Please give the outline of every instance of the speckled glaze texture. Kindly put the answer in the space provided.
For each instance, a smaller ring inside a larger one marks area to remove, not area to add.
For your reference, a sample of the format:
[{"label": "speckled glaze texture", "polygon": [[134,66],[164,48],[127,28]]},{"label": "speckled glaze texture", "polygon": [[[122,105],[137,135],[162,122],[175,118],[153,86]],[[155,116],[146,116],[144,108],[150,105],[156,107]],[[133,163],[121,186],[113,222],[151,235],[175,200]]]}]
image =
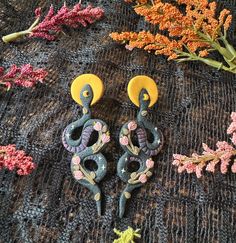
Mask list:
[{"label": "speckled glaze texture", "polygon": [[[143,97],[148,94],[146,90],[142,89],[139,95],[140,110],[139,110],[136,121],[130,121],[124,124],[121,129],[119,137],[120,144],[125,152],[118,162],[117,167],[117,172],[119,177],[127,184],[120,197],[119,206],[119,215],[121,219],[124,215],[126,206],[127,199],[131,199],[131,192],[135,189],[144,185],[153,174],[154,162],[151,157],[158,154],[162,147],[163,143],[163,136],[159,129],[149,122],[146,117],[148,113],[147,111],[150,101],[151,100],[144,100]],[[135,160],[139,165],[139,169],[133,173],[129,172],[129,164],[134,163]],[[148,136],[148,132],[151,133],[152,138],[153,142],[149,142]],[[137,147],[132,140],[136,137],[137,143]]]}]

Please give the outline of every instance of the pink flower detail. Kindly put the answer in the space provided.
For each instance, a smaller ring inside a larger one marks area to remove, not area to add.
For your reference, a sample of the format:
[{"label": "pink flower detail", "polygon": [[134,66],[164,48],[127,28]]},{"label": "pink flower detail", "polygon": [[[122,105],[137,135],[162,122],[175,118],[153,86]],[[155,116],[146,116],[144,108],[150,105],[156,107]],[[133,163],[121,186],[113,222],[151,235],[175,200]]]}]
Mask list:
[{"label": "pink flower detail", "polygon": [[143,183],[143,184],[147,182],[147,178],[146,174],[142,174],[140,175],[138,180],[142,183]]},{"label": "pink flower detail", "polygon": [[235,160],[231,168],[231,171],[234,173],[236,173],[236,160]]},{"label": "pink flower detail", "polygon": [[106,134],[102,134],[101,138],[103,143],[106,143],[110,142],[110,136]]},{"label": "pink flower detail", "polygon": [[218,141],[216,145],[218,149],[218,151],[232,151],[233,149],[233,147],[231,145],[224,141]]},{"label": "pink flower detail", "polygon": [[[36,83],[41,82],[44,80],[48,73],[43,69],[35,69],[29,64],[22,65],[21,67],[17,67],[14,63],[10,68],[6,74],[4,74],[4,71],[0,73],[0,85],[4,86],[8,91],[11,87],[16,86],[20,86],[28,88],[29,87],[33,87]],[[4,70],[3,68],[0,69]]]},{"label": "pink flower detail", "polygon": [[134,121],[132,121],[128,123],[128,129],[131,131],[133,131],[137,129],[137,123]]},{"label": "pink flower detail", "polygon": [[94,126],[94,130],[99,131],[103,130],[102,129],[102,124],[100,122],[96,122]]},{"label": "pink flower detail", "polygon": [[231,134],[236,131],[236,121],[235,121],[231,123],[227,130],[227,134]]},{"label": "pink flower detail", "polygon": [[72,163],[76,165],[79,165],[81,161],[80,157],[78,156],[74,156],[72,159]]},{"label": "pink flower detail", "polygon": [[232,138],[231,139],[233,144],[236,145],[236,132],[234,132]]},{"label": "pink flower detail", "polygon": [[36,166],[33,162],[33,161],[32,157],[26,155],[24,151],[22,150],[16,150],[16,146],[14,145],[8,145],[6,146],[0,146],[0,169],[5,168],[11,171],[16,170],[17,174],[20,175],[27,175],[31,173],[36,167]]},{"label": "pink flower detail", "polygon": [[191,163],[185,165],[185,170],[186,168],[187,173],[192,173],[196,171],[196,165]]},{"label": "pink flower detail", "polygon": [[74,175],[75,179],[80,180],[82,180],[84,177],[83,173],[79,170],[78,170],[74,172]]},{"label": "pink flower detail", "polygon": [[208,171],[214,173],[215,172],[215,168],[216,164],[220,161],[218,160],[216,161],[211,161],[206,167],[206,171]]},{"label": "pink flower detail", "polygon": [[232,112],[231,114],[231,118],[235,123],[236,121],[236,112]]},{"label": "pink flower detail", "polygon": [[131,51],[135,48],[129,45],[125,45],[125,48],[130,51]]},{"label": "pink flower detail", "polygon": [[148,159],[147,161],[146,159],[146,165],[148,169],[149,167],[149,169],[154,167],[154,161],[152,159]]},{"label": "pink flower detail", "polygon": [[204,154],[209,154],[207,153],[211,154],[214,154],[215,151],[211,149],[210,149],[208,145],[204,143],[202,143],[203,148],[204,152]]},{"label": "pink flower detail", "polygon": [[129,144],[129,140],[127,136],[124,136],[120,138],[120,144],[126,146]]},{"label": "pink flower detail", "polygon": [[227,172],[227,165],[222,163],[220,167],[220,170],[222,174],[228,173]]},{"label": "pink flower detail", "polygon": [[36,9],[35,8],[35,12],[36,18],[39,18],[41,16],[42,12],[41,8],[40,7]]},{"label": "pink flower detail", "polygon": [[202,168],[200,166],[196,166],[196,171],[195,171],[197,178],[199,178],[203,175],[201,174],[202,172]]}]

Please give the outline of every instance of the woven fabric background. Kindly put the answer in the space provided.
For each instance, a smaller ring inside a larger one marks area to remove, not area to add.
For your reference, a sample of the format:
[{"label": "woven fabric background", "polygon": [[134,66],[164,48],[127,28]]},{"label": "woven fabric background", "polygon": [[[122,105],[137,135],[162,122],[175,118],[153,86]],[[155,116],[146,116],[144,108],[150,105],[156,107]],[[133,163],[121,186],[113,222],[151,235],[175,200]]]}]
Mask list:
[{"label": "woven fabric background", "polygon": [[[200,180],[195,175],[179,174],[171,163],[173,153],[190,154],[194,151],[201,152],[201,143],[205,142],[213,148],[218,140],[230,141],[225,131],[230,122],[230,113],[236,110],[236,79],[235,75],[219,71],[198,63],[177,64],[173,62],[167,62],[165,57],[158,57],[140,50],[128,51],[124,47],[113,42],[107,35],[113,31],[135,31],[151,27],[135,14],[131,6],[120,0],[90,0],[91,4],[105,8],[106,15],[102,20],[85,29],[65,30],[66,35],[61,35],[57,41],[51,42],[37,39],[23,40],[16,43],[7,45],[0,41],[0,65],[7,68],[14,63],[18,65],[29,63],[37,67],[46,68],[49,72],[46,82],[33,89],[18,88],[9,92],[0,94],[0,141],[3,145],[14,143],[34,158],[38,168],[29,176],[21,177],[4,170],[0,171],[0,242],[6,243],[15,242],[27,243],[32,242],[43,243],[50,242],[111,243],[115,238],[113,227],[123,230],[130,226],[141,229],[142,239],[136,242],[150,243],[181,242],[221,243],[236,242],[236,175],[230,173],[226,175],[206,173]],[[75,77],[83,73],[94,73],[103,79],[106,89],[104,96],[92,109],[93,117],[105,120],[110,126],[112,141],[104,152],[108,160],[108,174],[100,185],[103,193],[103,216],[98,218],[95,204],[89,191],[75,181],[70,172],[70,162],[72,155],[65,150],[61,142],[61,135],[64,128],[81,115],[81,109],[70,97],[70,84]],[[160,128],[165,136],[165,144],[163,150],[155,159],[156,163],[154,176],[146,185],[136,191],[130,201],[126,215],[122,220],[118,216],[118,202],[120,194],[125,185],[116,174],[116,165],[119,158],[123,153],[118,142],[119,130],[123,123],[135,117],[136,109],[130,102],[126,93],[128,81],[137,74],[145,74],[157,80],[160,94],[158,104],[149,113],[149,119]],[[40,5],[46,13],[51,3],[60,8],[64,2],[60,0],[0,0],[0,31],[1,35],[25,29],[32,23],[34,16],[34,9]],[[226,7],[236,13],[236,0],[220,0],[219,8]],[[234,22],[229,36],[231,43],[236,43],[235,29],[236,22]],[[67,0],[67,4],[71,6],[79,1]]]}]

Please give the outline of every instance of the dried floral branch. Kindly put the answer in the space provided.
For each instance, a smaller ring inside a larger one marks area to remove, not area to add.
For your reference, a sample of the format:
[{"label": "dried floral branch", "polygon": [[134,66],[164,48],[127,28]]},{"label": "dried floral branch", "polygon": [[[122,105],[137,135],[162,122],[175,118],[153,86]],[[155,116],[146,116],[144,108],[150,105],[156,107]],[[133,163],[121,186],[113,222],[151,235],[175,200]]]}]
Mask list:
[{"label": "dried floral branch", "polygon": [[[232,16],[229,10],[223,9],[217,18],[217,6],[216,2],[208,3],[208,0],[176,0],[176,4],[164,3],[160,0],[137,0],[139,1],[126,0],[126,2],[134,2],[138,4],[134,8],[136,13],[144,17],[146,21],[158,26],[160,31],[166,31],[167,35],[159,34],[160,33],[154,34],[148,31],[142,31],[138,33],[132,32],[125,32],[119,33],[115,32],[110,35],[112,39],[121,43],[127,43],[126,48],[130,50],[134,48],[140,48],[150,52],[154,51],[156,55],[161,54],[168,56],[168,60],[174,59],[178,62],[195,61],[200,61],[215,68],[220,69],[236,74],[236,51],[232,45],[227,41],[227,33],[232,21]],[[224,62],[218,61],[207,57],[211,51],[216,51],[223,57]],[[184,14],[177,6],[185,5],[185,10]]]},{"label": "dried floral branch", "polygon": [[178,154],[174,154],[173,157],[174,158],[173,165],[176,165],[178,168],[178,172],[181,173],[185,171],[188,173],[196,173],[197,178],[201,178],[204,167],[206,171],[214,173],[216,165],[220,164],[220,169],[221,173],[225,174],[228,170],[229,164],[233,159],[234,161],[231,167],[231,172],[236,173],[236,143],[236,112],[231,113],[232,122],[227,130],[227,134],[232,134],[231,142],[232,140],[232,145],[225,141],[216,143],[217,149],[215,150],[210,149],[207,145],[203,143],[203,148],[204,152],[200,155],[194,153],[190,158],[184,155]]},{"label": "dried floral branch", "polygon": [[27,175],[31,173],[36,167],[36,166],[33,162],[33,161],[32,157],[28,156],[26,156],[25,152],[22,150],[16,150],[16,149],[15,145],[8,145],[6,146],[0,146],[0,169],[4,169],[5,168],[11,171],[16,170],[16,173],[19,175]]},{"label": "dried floral branch", "polygon": [[90,5],[85,8],[82,7],[80,2],[70,9],[65,5],[55,14],[54,8],[52,4],[49,11],[43,20],[40,23],[41,15],[41,8],[37,8],[35,11],[36,19],[32,25],[26,30],[15,33],[5,36],[2,38],[5,43],[9,43],[18,39],[25,36],[42,38],[51,41],[55,40],[58,34],[62,32],[63,26],[71,27],[73,28],[77,28],[82,25],[84,28],[89,24],[91,24],[102,17],[104,13],[102,9],[98,7],[94,8]]},{"label": "dried floral branch", "polygon": [[4,73],[4,68],[0,66],[0,88],[4,88],[8,90],[15,86],[28,87],[26,88],[33,87],[36,83],[41,82],[41,84],[47,75],[49,73],[43,69],[35,69],[29,64],[22,65],[21,67],[17,67],[15,64],[10,67],[9,71],[5,74]]}]

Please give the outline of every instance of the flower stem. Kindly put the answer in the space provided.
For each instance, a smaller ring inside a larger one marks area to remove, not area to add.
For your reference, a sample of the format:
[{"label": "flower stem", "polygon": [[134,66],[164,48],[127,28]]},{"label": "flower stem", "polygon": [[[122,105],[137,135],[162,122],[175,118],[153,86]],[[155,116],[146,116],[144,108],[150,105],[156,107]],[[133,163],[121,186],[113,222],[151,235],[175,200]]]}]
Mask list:
[{"label": "flower stem", "polygon": [[199,56],[194,53],[190,53],[182,51],[175,50],[180,58],[177,59],[177,62],[192,61],[200,61],[208,65],[218,69],[219,71],[220,69],[236,74],[236,65],[232,64],[233,65],[229,67],[225,66],[222,62],[217,61],[213,59],[207,58],[203,58]]},{"label": "flower stem", "polygon": [[37,18],[30,27],[26,30],[18,32],[13,33],[2,37],[3,42],[5,43],[9,43],[14,41],[25,36],[26,35],[31,34],[31,33],[34,28],[38,23],[39,22],[39,18]]}]

